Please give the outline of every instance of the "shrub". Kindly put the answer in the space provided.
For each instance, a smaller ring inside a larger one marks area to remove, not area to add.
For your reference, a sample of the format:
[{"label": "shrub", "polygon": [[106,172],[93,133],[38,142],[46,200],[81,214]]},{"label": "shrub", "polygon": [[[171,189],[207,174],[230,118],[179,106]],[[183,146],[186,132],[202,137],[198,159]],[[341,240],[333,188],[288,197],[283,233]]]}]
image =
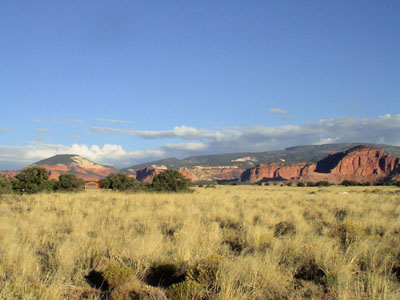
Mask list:
[{"label": "shrub", "polygon": [[103,279],[107,282],[108,286],[112,288],[122,284],[125,283],[132,278],[133,274],[134,274],[132,269],[124,265],[110,265],[110,266],[106,268],[102,273]]},{"label": "shrub", "polygon": [[193,300],[199,300],[208,299],[207,294],[214,293],[220,289],[217,283],[217,275],[220,263],[225,259],[225,257],[215,254],[201,260],[192,268],[188,272],[187,276],[184,281],[173,285],[167,290],[167,295],[169,299],[178,300],[190,299]]},{"label": "shrub", "polygon": [[216,186],[214,185],[207,184],[209,185],[205,185],[205,188],[216,188]]},{"label": "shrub", "polygon": [[42,191],[46,189],[46,183],[48,179],[48,172],[46,169],[37,167],[33,167],[25,169],[16,176],[16,180],[12,182],[13,184],[13,189],[17,192],[22,193],[26,193],[30,194],[35,193]]},{"label": "shrub", "polygon": [[297,185],[299,187],[305,187],[305,184],[302,182],[298,182]]},{"label": "shrub", "polygon": [[190,191],[191,180],[185,177],[179,172],[175,170],[166,170],[156,176],[153,181],[151,186],[153,190],[161,192],[186,192]]},{"label": "shrub", "polygon": [[63,174],[59,176],[59,178],[54,187],[54,190],[59,191],[66,191],[70,192],[75,191],[79,191],[83,189],[84,185],[84,181],[73,174]]},{"label": "shrub", "polygon": [[330,182],[326,181],[318,181],[316,184],[316,186],[329,186],[332,184]]},{"label": "shrub", "polygon": [[52,180],[48,180],[44,182],[43,181],[42,187],[43,185],[43,191],[51,192],[56,190],[56,187],[58,183],[58,181],[54,179],[50,179]]},{"label": "shrub", "polygon": [[354,181],[347,180],[343,180],[341,184],[341,185],[346,186],[356,186],[360,185],[358,182]]},{"label": "shrub", "polygon": [[142,185],[139,181],[134,178],[130,177],[126,174],[112,174],[105,178],[101,183],[101,187],[106,189],[110,189],[118,191],[123,191],[132,190],[132,191],[144,189],[144,185]]},{"label": "shrub", "polygon": [[0,175],[0,194],[8,194],[12,192],[12,186],[11,182],[2,175]]},{"label": "shrub", "polygon": [[174,284],[170,286],[166,293],[168,297],[168,299],[177,300],[184,300],[188,299],[195,300],[200,300],[204,299],[202,295],[202,289],[201,285],[197,282],[193,280],[189,279],[186,279],[186,280],[180,283]]}]

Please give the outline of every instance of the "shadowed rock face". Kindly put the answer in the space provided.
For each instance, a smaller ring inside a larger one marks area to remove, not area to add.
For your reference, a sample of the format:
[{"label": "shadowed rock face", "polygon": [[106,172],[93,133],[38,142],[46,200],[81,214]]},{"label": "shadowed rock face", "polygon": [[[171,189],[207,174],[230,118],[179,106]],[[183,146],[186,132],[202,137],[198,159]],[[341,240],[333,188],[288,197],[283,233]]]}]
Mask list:
[{"label": "shadowed rock face", "polygon": [[150,167],[146,167],[136,171],[136,179],[140,181],[147,182],[152,182],[155,176],[156,176],[165,170],[165,169],[154,168]]}]

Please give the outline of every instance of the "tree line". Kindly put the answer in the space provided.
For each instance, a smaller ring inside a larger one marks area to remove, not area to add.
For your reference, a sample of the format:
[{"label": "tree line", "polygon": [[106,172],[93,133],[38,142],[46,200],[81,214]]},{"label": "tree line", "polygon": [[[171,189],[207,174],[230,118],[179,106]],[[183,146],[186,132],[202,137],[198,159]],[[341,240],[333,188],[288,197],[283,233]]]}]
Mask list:
[{"label": "tree line", "polygon": [[[59,176],[58,180],[49,179],[49,174],[46,169],[38,167],[33,167],[22,170],[18,175],[13,178],[8,179],[0,174],[0,194],[8,194],[12,193],[23,194],[32,194],[42,192],[75,192],[84,190],[85,182],[74,174],[63,174]],[[182,174],[175,170],[166,170],[154,177],[152,184],[141,182],[125,174],[113,174],[100,181],[101,188],[117,191],[125,191],[138,192],[143,191],[166,192],[187,192],[191,191],[191,180],[185,178]]]}]

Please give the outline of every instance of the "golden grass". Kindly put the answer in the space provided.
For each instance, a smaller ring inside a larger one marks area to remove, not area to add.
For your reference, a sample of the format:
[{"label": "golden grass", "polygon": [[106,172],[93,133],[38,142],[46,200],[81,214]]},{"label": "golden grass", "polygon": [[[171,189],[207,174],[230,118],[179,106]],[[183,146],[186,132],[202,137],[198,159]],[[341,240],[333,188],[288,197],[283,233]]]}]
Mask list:
[{"label": "golden grass", "polygon": [[[103,191],[72,194],[7,195],[0,198],[0,299],[217,299],[222,300],[245,299],[400,299],[400,189],[393,187],[339,187],[307,188],[268,186],[219,186],[215,189],[197,188],[193,194],[126,194]],[[108,280],[109,286],[102,287],[94,285],[90,275],[96,274]],[[164,283],[163,287],[150,286],[150,275]]]}]

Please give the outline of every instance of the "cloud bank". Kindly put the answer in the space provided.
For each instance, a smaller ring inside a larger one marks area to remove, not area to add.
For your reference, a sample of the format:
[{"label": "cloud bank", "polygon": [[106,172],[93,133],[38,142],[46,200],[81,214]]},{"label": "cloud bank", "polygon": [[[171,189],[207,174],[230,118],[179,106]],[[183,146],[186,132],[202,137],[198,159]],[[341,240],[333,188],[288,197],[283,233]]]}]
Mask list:
[{"label": "cloud bank", "polygon": [[400,146],[400,114],[388,114],[374,119],[366,118],[362,119],[350,117],[322,119],[317,122],[312,122],[300,125],[264,126],[258,125],[247,127],[235,127],[211,130],[212,129],[202,129],[186,126],[177,126],[170,130],[159,131],[93,127],[91,131],[98,134],[105,134],[109,133],[135,136],[145,139],[181,139],[182,143],[166,143],[157,149],[137,150],[126,150],[123,146],[107,144],[101,146],[95,145],[89,146],[82,144],[74,144],[70,146],[45,144],[21,146],[0,146],[0,169],[22,167],[42,159],[58,154],[71,153],[81,155],[96,162],[113,165],[117,167],[126,167],[138,163],[168,157],[184,157],[193,155],[240,152],[265,151],[281,149],[298,145],[350,142],[357,142],[380,143]]}]

